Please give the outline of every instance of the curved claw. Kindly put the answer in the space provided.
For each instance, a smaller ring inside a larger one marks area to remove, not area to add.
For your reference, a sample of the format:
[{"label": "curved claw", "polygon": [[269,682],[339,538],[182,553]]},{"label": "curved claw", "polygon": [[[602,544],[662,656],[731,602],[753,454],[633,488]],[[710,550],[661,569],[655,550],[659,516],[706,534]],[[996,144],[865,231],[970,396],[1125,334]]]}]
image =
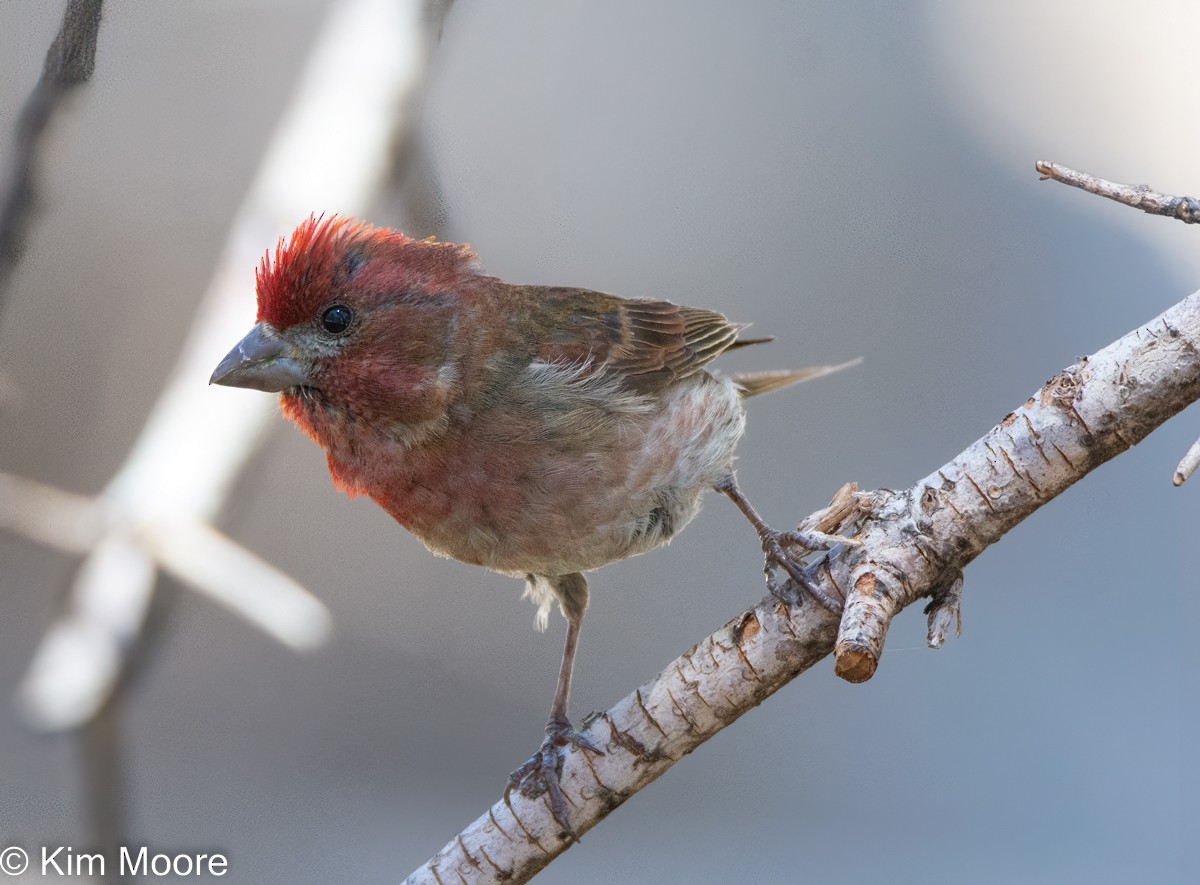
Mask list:
[{"label": "curved claw", "polygon": [[525,798],[535,798],[545,793],[549,793],[549,803],[555,819],[572,841],[579,842],[579,838],[570,824],[567,814],[567,800],[561,788],[559,779],[564,758],[559,750],[569,744],[598,755],[605,754],[591,742],[571,728],[569,724],[553,722],[547,725],[546,736],[537,752],[510,774],[504,793],[504,799],[507,804],[511,793],[516,788]]},{"label": "curved claw", "polygon": [[516,769],[510,773],[504,792],[504,798],[507,802],[512,791],[520,787],[523,781],[541,768],[541,756],[540,752],[530,758]]}]

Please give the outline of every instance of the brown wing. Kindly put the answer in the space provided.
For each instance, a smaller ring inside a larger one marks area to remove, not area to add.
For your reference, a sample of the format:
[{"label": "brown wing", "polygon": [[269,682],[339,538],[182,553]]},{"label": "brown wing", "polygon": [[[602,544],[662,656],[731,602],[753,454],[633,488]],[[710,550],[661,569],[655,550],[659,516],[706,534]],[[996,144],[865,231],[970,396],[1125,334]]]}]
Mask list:
[{"label": "brown wing", "polygon": [[536,357],[543,361],[582,362],[590,359],[601,372],[617,374],[626,386],[639,392],[652,392],[699,371],[710,361],[735,344],[738,332],[746,326],[730,322],[722,314],[707,310],[680,306],[666,301],[632,300],[582,289],[548,289],[543,292],[545,312],[541,315],[554,320]]}]

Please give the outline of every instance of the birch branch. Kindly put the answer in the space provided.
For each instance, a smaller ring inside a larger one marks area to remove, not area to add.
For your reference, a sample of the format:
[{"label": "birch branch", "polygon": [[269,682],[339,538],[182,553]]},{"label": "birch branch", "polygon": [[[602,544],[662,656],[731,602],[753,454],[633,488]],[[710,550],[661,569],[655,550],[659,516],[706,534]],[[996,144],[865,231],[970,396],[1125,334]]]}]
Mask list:
[{"label": "birch branch", "polygon": [[1189,224],[1200,222],[1200,199],[1184,196],[1178,197],[1154,191],[1147,185],[1127,185],[1114,182],[1049,161],[1037,161],[1035,167],[1044,180],[1054,180],[1144,211],[1149,214],[1172,217]]},{"label": "birch branch", "polygon": [[[1103,463],[1131,447],[1200,396],[1200,295],[1199,291],[1102,350],[1066,368],[957,457],[903,491],[858,492],[848,486],[827,510],[807,519],[857,536],[862,546],[837,550],[809,570],[813,580],[848,599],[841,623],[817,604],[792,604],[768,596],[667,665],[662,672],[607,711],[585,720],[583,734],[606,754],[598,757],[573,748],[565,751],[561,783],[576,832],[586,832],[691,751],[833,651],[838,674],[850,681],[863,681],[875,673],[891,617],[920,598],[930,595],[930,645],[938,645],[958,619],[963,568],[1016,524]],[[556,822],[545,796],[529,799],[514,793],[509,804],[498,801],[406,880],[411,885],[456,882],[526,882],[572,844]]]},{"label": "birch branch", "polygon": [[[1035,165],[1043,180],[1054,180],[1135,208],[1139,208],[1147,213],[1175,218],[1189,224],[1200,222],[1200,200],[1185,196],[1179,197],[1154,191],[1147,185],[1127,185],[1113,182],[1048,161],[1038,161]],[[1200,464],[1200,439],[1189,448],[1176,468],[1172,480],[1175,486],[1183,485]]]}]

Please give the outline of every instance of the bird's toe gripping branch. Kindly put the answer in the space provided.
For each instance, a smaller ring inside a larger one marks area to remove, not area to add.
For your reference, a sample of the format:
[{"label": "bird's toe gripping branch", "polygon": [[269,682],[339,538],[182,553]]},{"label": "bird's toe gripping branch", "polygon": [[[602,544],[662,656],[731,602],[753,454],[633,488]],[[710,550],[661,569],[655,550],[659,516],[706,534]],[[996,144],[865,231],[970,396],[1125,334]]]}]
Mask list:
[{"label": "bird's toe gripping branch", "polygon": [[[836,547],[855,548],[862,543],[856,536],[871,508],[870,496],[859,492],[856,483],[847,483],[834,495],[829,505],[805,518],[793,531],[774,533],[762,539],[767,558],[766,568],[768,587],[776,598],[794,605],[799,588],[803,588],[833,614],[841,615],[845,602],[845,593],[834,578],[829,564],[837,557]],[[823,550],[835,552],[802,570],[799,579],[790,564],[796,562],[786,555],[774,561],[767,542],[773,542],[774,548],[794,548],[802,556]],[[777,589],[772,574],[775,565],[784,567],[792,579],[791,584]],[[825,584],[832,588],[833,594],[824,589]],[[797,592],[787,593],[789,585]]]},{"label": "bird's toe gripping branch", "polygon": [[[921,596],[932,596],[929,606],[929,647],[940,648],[952,626],[960,630],[963,549],[952,540],[960,535],[945,533],[951,546],[937,546],[932,523],[954,508],[946,495],[954,486],[942,477],[942,488],[927,483],[903,492],[888,491],[860,492],[854,483],[845,484],[827,506],[804,519],[794,531],[778,532],[766,525],[732,482],[717,487],[740,507],[759,533],[766,559],[765,571],[771,595],[788,605],[798,605],[804,592],[841,619],[834,654],[836,674],[851,682],[864,682],[875,674],[892,617]],[[801,563],[805,555],[820,550],[830,551],[807,567]],[[781,567],[791,579],[780,585],[774,578],[774,570]]]},{"label": "bird's toe gripping branch", "polygon": [[[798,538],[794,532],[779,532],[771,530],[760,535],[765,561],[763,570],[769,592],[778,600],[791,604],[799,604],[801,591],[806,592],[824,608],[836,615],[842,612],[843,601],[829,594],[807,572],[807,568],[801,561],[808,552],[828,548],[806,535]],[[790,580],[781,586],[776,579],[776,569],[781,569],[786,572]],[[796,558],[787,551],[786,547],[801,548],[801,554]]]},{"label": "bird's toe gripping branch", "polygon": [[[829,506],[807,518],[794,530],[783,532],[770,528],[742,493],[731,475],[714,488],[730,498],[751,523],[758,535],[765,556],[764,573],[768,589],[772,596],[788,605],[799,604],[802,592],[806,592],[828,611],[838,616],[842,610],[845,597],[830,576],[826,576],[837,595],[829,593],[814,571],[815,565],[804,565],[803,560],[810,553],[831,549],[841,545],[850,547],[858,545],[859,541],[849,536],[856,529],[861,498],[854,483],[843,485]],[[777,568],[785,571],[791,580],[780,586],[775,574]]]},{"label": "bird's toe gripping branch", "polygon": [[601,756],[605,754],[589,740],[577,732],[568,723],[552,722],[547,726],[545,739],[537,752],[511,774],[503,796],[507,805],[514,789],[527,798],[534,798],[548,792],[552,813],[571,841],[579,842],[579,838],[570,823],[567,811],[567,801],[559,782],[563,764],[562,750],[568,744]]}]

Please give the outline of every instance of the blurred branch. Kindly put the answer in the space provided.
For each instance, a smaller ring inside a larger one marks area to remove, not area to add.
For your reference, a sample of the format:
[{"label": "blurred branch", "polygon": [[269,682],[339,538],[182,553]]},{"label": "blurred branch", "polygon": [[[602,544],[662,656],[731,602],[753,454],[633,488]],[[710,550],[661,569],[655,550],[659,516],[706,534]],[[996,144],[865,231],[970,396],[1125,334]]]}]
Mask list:
[{"label": "blurred branch", "polygon": [[[121,845],[128,844],[126,824],[128,816],[125,799],[130,787],[124,776],[123,748],[129,747],[128,738],[122,731],[124,702],[128,689],[122,684],[91,720],[78,733],[77,747],[84,790],[84,812],[88,823],[89,849],[108,857],[116,857]],[[107,882],[126,881],[126,877],[112,876]]]},{"label": "blurred branch", "polygon": [[50,122],[74,88],[88,81],[93,73],[98,33],[101,17],[102,0],[68,0],[60,28],[46,55],[42,75],[26,102],[17,121],[11,163],[0,201],[0,309],[24,247],[30,214],[35,199],[34,182],[39,152]]},{"label": "blurred branch", "polygon": [[[1131,447],[1200,396],[1200,295],[1198,291],[1143,327],[1062,371],[956,458],[904,491],[859,492],[848,486],[827,509],[805,520],[841,534],[857,534],[862,546],[840,548],[809,568],[810,579],[848,600],[840,621],[817,604],[798,605],[768,596],[670,663],[660,674],[604,713],[586,718],[583,735],[605,752],[599,757],[574,748],[565,749],[561,784],[576,832],[584,833],[690,752],[832,651],[837,674],[855,683],[870,678],[877,668],[888,626],[900,609],[931,595],[929,640],[936,648],[959,619],[963,568],[1016,524],[1103,463]],[[544,797],[529,799],[514,793],[510,805],[500,800],[405,881],[409,883],[525,882],[571,845]]]},{"label": "blurred branch", "polygon": [[417,0],[341,0],[334,5],[237,216],[178,361],[125,463],[95,500],[0,473],[0,526],[47,544],[85,555],[61,617],[50,627],[17,694],[29,722],[45,730],[75,729],[93,717],[111,694],[141,636],[160,567],[298,651],[324,642],[332,624],[325,606],[291,579],[211,527],[275,409],[268,398],[223,388],[204,388],[210,368],[253,317],[252,274],[265,246],[315,209],[363,215],[387,175],[394,139],[415,121],[398,113],[423,82],[427,59],[441,26],[437,16],[425,16]]}]

